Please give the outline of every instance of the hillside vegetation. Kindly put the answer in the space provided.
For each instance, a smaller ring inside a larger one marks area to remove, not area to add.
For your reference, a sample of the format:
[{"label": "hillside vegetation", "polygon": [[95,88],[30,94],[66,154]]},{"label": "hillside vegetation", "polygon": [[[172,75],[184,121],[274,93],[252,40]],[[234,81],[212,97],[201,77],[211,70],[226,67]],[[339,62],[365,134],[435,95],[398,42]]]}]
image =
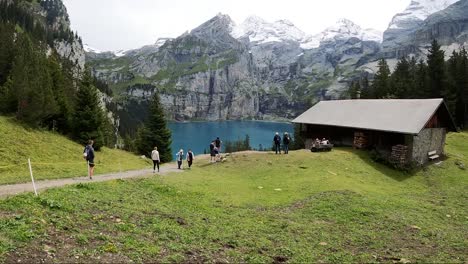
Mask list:
[{"label": "hillside vegetation", "polygon": [[31,194],[20,195],[0,202],[0,257],[9,262],[95,262],[257,262],[277,263],[322,262],[331,263],[354,262],[381,262],[412,263],[421,262],[466,263],[467,257],[467,172],[454,162],[468,164],[468,133],[449,134],[447,142],[448,159],[438,166],[433,165],[414,174],[399,172],[373,162],[367,152],[348,149],[337,149],[328,153],[313,153],[306,151],[295,151],[286,156],[267,153],[241,153],[230,155],[224,163],[210,164],[207,159],[198,157],[192,170],[166,176],[124,181],[119,180],[102,183],[81,184],[44,191],[37,199]]},{"label": "hillside vegetation", "polygon": [[[87,175],[87,167],[82,155],[84,147],[59,134],[46,131],[31,129],[18,123],[14,118],[0,117],[0,184],[26,182],[30,181],[29,169],[27,163],[29,158],[31,159],[35,180],[62,178],[67,178]],[[100,152],[96,152],[96,167],[95,172],[99,174],[111,172],[117,172],[121,170],[140,169],[145,167],[149,167],[147,162],[136,156],[127,152],[108,148],[102,148]]]}]

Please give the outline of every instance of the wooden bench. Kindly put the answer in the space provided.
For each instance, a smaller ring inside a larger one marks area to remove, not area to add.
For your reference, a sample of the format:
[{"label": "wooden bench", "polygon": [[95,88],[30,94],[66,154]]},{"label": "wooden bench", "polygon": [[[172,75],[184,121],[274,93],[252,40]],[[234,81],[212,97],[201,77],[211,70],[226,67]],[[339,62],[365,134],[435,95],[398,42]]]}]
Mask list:
[{"label": "wooden bench", "polygon": [[433,161],[439,158],[439,155],[435,154],[437,153],[435,150],[433,151],[428,152],[428,156],[430,161]]}]

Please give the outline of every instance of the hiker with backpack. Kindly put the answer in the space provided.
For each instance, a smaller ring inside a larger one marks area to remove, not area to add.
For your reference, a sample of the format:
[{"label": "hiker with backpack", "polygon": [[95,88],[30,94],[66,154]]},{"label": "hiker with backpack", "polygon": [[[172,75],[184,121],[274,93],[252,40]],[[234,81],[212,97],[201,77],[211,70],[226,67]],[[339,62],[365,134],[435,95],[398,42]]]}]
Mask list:
[{"label": "hiker with backpack", "polygon": [[194,154],[190,148],[187,153],[187,161],[189,169],[190,169],[194,159]]},{"label": "hiker with backpack", "polygon": [[94,159],[95,157],[94,150],[93,146],[94,142],[93,140],[89,140],[87,145],[85,147],[83,153],[83,158],[87,161],[88,167],[88,175],[91,180],[94,174],[94,165],[95,167]]}]

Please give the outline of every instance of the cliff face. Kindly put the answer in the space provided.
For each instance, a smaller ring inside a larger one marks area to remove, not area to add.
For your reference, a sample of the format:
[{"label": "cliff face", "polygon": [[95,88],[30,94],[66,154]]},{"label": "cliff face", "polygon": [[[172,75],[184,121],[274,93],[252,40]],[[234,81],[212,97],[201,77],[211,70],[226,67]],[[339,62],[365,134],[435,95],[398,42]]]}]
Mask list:
[{"label": "cliff face", "polygon": [[[54,48],[60,56],[70,61],[75,65],[74,72],[75,77],[79,77],[85,66],[85,53],[80,38],[75,34],[71,30],[69,17],[65,6],[61,0],[48,0],[46,1],[40,1],[40,4],[31,3],[30,7],[32,12],[33,12],[44,21],[45,26],[49,32],[55,32],[55,38],[53,39],[52,48]],[[67,34],[63,37],[65,31]]]},{"label": "cliff face", "polygon": [[457,45],[459,46],[468,44],[468,0],[461,0],[443,10],[430,15],[424,22],[422,26],[416,32],[414,36],[414,42],[421,44],[430,43],[433,39],[437,39],[440,44],[446,46]]},{"label": "cliff face", "polygon": [[[270,35],[260,36],[249,30],[244,34],[234,35],[235,25],[227,15],[218,15],[190,32],[172,40],[165,40],[164,44],[146,46],[139,50],[129,51],[120,57],[115,56],[105,57],[111,53],[100,53],[92,52],[88,54],[88,61],[93,67],[96,76],[109,82],[119,92],[122,111],[141,108],[142,103],[154,92],[160,93],[168,118],[174,120],[208,120],[253,119],[267,120],[292,119],[321,98],[337,98],[348,85],[342,79],[344,75],[351,74],[356,67],[364,63],[363,57],[374,54],[379,50],[378,42],[362,40],[360,31],[340,39],[339,32],[349,34],[349,30],[340,30],[334,28],[338,33],[329,38],[322,36],[320,47],[313,49],[303,49],[308,38],[293,27],[293,37],[280,30],[281,41],[269,41],[276,38]],[[294,26],[284,21],[275,23],[276,28],[290,28]],[[136,115],[130,114],[136,119],[144,118],[144,114]],[[258,38],[252,42],[253,34]]]}]

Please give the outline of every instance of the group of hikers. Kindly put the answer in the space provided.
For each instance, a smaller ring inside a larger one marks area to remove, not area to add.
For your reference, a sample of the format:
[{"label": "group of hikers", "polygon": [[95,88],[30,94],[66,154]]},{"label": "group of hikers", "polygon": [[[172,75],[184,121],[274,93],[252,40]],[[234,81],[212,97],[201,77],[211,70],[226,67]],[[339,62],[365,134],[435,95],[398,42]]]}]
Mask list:
[{"label": "group of hikers", "polygon": [[291,139],[288,133],[289,132],[284,132],[283,137],[282,139],[278,132],[276,132],[274,137],[273,140],[274,144],[275,154],[281,154],[281,143],[283,143],[283,146],[284,154],[288,154],[289,150],[289,145],[291,141]]},{"label": "group of hikers", "polygon": [[[93,140],[89,140],[83,152],[83,158],[87,161],[88,165],[88,175],[91,180],[94,173],[94,168],[95,164],[94,161],[95,155],[93,146],[94,142]],[[284,154],[288,154],[289,150],[289,144],[291,140],[289,134],[285,131],[282,138],[281,137],[277,131],[273,139],[275,148],[275,154],[281,154],[281,142],[283,145]],[[189,169],[192,165],[194,160],[195,155],[190,148],[185,156],[184,151],[185,150],[181,149],[176,153],[176,158],[178,169],[183,169],[183,160],[186,159]],[[221,157],[221,150],[222,142],[218,136],[216,139],[211,142],[209,146],[210,150],[210,161],[211,163],[220,161]],[[157,147],[154,148],[151,153],[151,158],[153,162],[153,173],[159,172],[160,168],[160,157],[159,152]]]},{"label": "group of hikers", "polygon": [[314,142],[315,147],[316,146],[325,145],[329,145],[330,143],[330,141],[325,138],[324,137],[321,141],[319,138],[316,138]]}]

